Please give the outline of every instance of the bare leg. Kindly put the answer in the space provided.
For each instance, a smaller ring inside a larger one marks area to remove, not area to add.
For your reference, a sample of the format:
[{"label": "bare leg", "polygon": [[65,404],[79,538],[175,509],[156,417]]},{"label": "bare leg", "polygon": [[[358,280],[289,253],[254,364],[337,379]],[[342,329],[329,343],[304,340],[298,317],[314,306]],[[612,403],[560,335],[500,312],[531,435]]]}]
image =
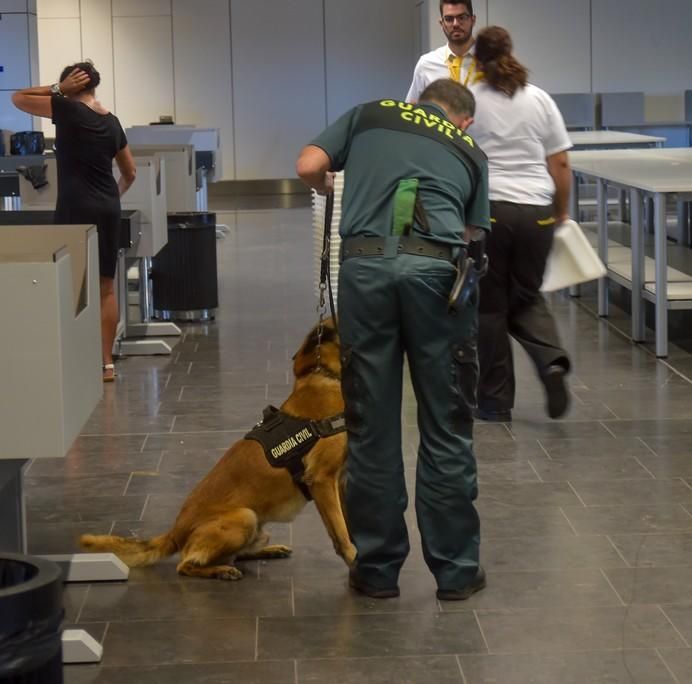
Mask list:
[{"label": "bare leg", "polygon": [[[118,318],[118,309],[113,278],[100,277],[101,330],[102,342],[102,358],[104,366],[113,363],[112,351],[115,340]],[[111,370],[111,378],[114,373]],[[106,374],[104,371],[104,378]]]}]

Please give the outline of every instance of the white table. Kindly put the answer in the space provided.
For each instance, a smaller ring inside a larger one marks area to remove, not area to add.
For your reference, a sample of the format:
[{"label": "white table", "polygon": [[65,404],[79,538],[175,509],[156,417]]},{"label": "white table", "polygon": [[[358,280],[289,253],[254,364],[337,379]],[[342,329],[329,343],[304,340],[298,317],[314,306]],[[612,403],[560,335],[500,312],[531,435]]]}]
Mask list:
[{"label": "white table", "polygon": [[[569,136],[573,146],[573,150],[602,149],[620,149],[662,147],[667,138],[647,135],[615,130],[590,130],[588,131],[577,131],[569,132]],[[620,220],[624,222],[629,220],[626,203],[626,192],[621,190],[618,194]],[[577,216],[573,215],[577,220]]]},{"label": "white table", "polygon": [[586,149],[595,149],[657,147],[662,146],[666,139],[663,137],[638,134],[613,130],[597,130],[593,131],[572,131],[568,133],[575,150]]},{"label": "white table", "polygon": [[[597,184],[598,228],[598,252],[603,262],[608,264],[607,197],[607,186],[611,185],[630,192],[632,244],[631,258],[632,262],[632,337],[634,341],[644,341],[644,300],[652,301],[655,306],[656,355],[663,358],[668,355],[667,309],[692,309],[692,285],[678,287],[668,296],[666,201],[669,195],[675,196],[679,204],[692,201],[692,148],[664,148],[660,149],[630,149],[579,151],[569,153],[574,176],[593,178]],[[642,207],[644,199],[654,199],[655,279],[651,284],[645,283]],[[599,280],[598,311],[601,316],[608,316],[608,300],[607,279]],[[609,277],[626,286],[631,285],[609,268]],[[579,200],[574,193],[573,204]]]}]

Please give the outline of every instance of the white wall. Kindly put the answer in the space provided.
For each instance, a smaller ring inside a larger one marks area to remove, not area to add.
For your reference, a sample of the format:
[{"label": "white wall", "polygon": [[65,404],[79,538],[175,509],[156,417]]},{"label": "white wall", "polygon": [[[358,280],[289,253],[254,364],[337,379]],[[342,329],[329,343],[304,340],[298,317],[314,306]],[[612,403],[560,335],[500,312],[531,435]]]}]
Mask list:
[{"label": "white wall", "polygon": [[[38,0],[41,82],[53,83],[64,65],[90,57],[102,75],[98,98],[119,117],[124,127],[156,121],[160,115],[174,115],[176,122],[220,128],[223,148],[223,178],[240,180],[294,177],[295,158],[302,146],[345,110],[360,102],[385,95],[404,95],[416,59],[416,0],[288,0],[260,5],[253,0]],[[47,120],[42,124],[47,135],[53,135],[53,126]]]},{"label": "white wall", "polygon": [[[222,131],[225,179],[261,179],[294,176],[293,160],[298,148],[353,104],[386,95],[404,97],[418,53],[442,45],[438,0],[284,0],[261,4],[253,0],[38,0],[41,82],[54,83],[61,66],[81,58],[92,58],[103,75],[98,97],[119,116],[125,126],[147,123],[164,114],[173,114],[178,122],[217,127]],[[654,7],[642,0],[474,0],[478,28],[493,22],[506,26],[513,35],[518,55],[530,70],[532,81],[552,92],[594,92],[640,90],[650,94],[677,93],[692,87],[692,76],[686,65],[692,64],[692,0],[665,0]],[[25,7],[27,0],[0,0],[0,4],[14,1]]]},{"label": "white wall", "polygon": [[651,4],[642,0],[594,0],[593,5],[593,92],[615,92],[642,91],[648,94],[679,93],[692,87],[692,0],[665,0]]},{"label": "white wall", "polygon": [[[639,91],[649,94],[678,93],[692,88],[692,73],[689,67],[692,62],[692,0],[665,0],[653,4],[645,0],[509,0],[474,0],[474,9],[478,18],[477,29],[489,23],[504,26],[512,33],[517,55],[529,69],[531,81],[551,92],[616,92]],[[445,43],[439,23],[439,0],[422,0],[427,9],[428,23],[427,28],[431,49]]]}]

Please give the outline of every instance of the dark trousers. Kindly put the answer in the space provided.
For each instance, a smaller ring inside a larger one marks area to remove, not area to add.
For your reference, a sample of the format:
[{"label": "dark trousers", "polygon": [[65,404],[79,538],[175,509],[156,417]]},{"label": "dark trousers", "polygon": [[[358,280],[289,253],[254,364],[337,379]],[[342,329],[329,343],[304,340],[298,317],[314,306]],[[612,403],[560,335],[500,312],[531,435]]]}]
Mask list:
[{"label": "dark trousers", "polygon": [[533,362],[541,378],[549,365],[558,364],[569,370],[569,361],[566,351],[562,348],[554,320],[540,290],[547,259],[552,245],[554,230],[551,206],[542,207],[501,202],[491,202],[492,229],[487,238],[486,248],[489,259],[489,271],[480,282],[479,349],[480,375],[478,393],[479,408],[488,411],[501,411],[513,408],[515,395],[515,380],[510,336],[520,343]]},{"label": "dark trousers", "polygon": [[447,313],[447,300],[456,273],[450,262],[428,257],[395,254],[389,257],[361,257],[344,260],[339,271],[338,310],[342,357],[342,384],[346,408],[348,443],[345,490],[345,507],[349,530],[357,550],[356,568],[360,577],[370,585],[387,589],[395,585],[410,547],[404,513],[408,503],[402,454],[401,420],[403,360],[406,354],[417,403],[417,422],[420,435],[416,473],[415,506],[425,560],[441,589],[461,589],[475,577],[479,561],[480,523],[473,501],[477,497],[476,463],[472,448],[473,410],[477,380],[476,332],[477,328],[477,301],[471,302],[454,316]]}]

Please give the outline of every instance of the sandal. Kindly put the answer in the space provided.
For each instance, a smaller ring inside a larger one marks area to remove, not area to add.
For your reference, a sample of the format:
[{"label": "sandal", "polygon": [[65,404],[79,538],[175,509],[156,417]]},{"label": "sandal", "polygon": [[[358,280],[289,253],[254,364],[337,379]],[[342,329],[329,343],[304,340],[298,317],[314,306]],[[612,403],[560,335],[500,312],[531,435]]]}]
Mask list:
[{"label": "sandal", "polygon": [[113,363],[112,363],[102,365],[103,382],[114,382],[116,375],[115,367]]}]

